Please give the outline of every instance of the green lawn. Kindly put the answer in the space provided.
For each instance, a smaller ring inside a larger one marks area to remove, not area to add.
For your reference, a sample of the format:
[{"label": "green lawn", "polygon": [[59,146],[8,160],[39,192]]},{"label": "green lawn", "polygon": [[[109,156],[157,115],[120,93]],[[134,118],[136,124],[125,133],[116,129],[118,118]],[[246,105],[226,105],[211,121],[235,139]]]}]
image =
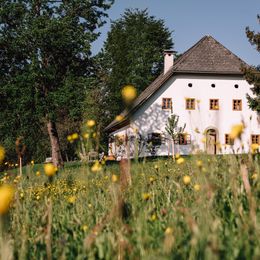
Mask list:
[{"label": "green lawn", "polygon": [[[181,165],[166,159],[131,163],[131,184],[123,181],[127,178],[122,177],[127,170],[126,166],[120,168],[118,164],[103,166],[100,172],[92,172],[91,167],[81,166],[77,163],[66,165],[65,170],[60,170],[51,183],[44,174],[42,165],[27,166],[21,179],[15,179],[16,173],[2,174],[2,182],[14,183],[16,191],[15,199],[8,215],[2,217],[1,255],[3,260],[9,253],[18,259],[45,259],[52,256],[53,259],[197,259],[260,259],[260,253],[260,213],[259,209],[260,195],[259,175],[260,173],[259,162],[251,156],[211,156],[199,155],[187,158]],[[41,176],[36,176],[37,171],[41,172]]]}]

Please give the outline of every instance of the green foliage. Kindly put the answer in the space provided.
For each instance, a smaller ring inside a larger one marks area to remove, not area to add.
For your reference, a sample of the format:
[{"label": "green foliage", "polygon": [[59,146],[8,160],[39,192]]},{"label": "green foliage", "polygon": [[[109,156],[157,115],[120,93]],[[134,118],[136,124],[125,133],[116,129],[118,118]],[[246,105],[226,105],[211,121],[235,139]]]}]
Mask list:
[{"label": "green foliage", "polygon": [[[51,120],[54,128],[57,121],[62,121],[64,117],[76,120],[81,120],[84,100],[87,93],[87,79],[93,71],[93,67],[90,50],[92,42],[96,40],[98,36],[97,29],[104,24],[105,11],[111,6],[113,0],[90,1],[76,0],[67,1],[29,0],[14,1],[4,0],[0,2],[0,44],[1,48],[0,69],[1,127],[1,142],[3,142],[12,131],[12,140],[23,134],[25,140],[33,139],[37,141],[37,137],[42,135],[42,131],[46,132],[42,126]],[[35,155],[35,150],[29,140],[27,144],[29,153]],[[46,155],[46,149],[42,154]],[[15,129],[13,133],[11,127]]]},{"label": "green foliage", "polygon": [[[175,163],[170,160],[157,160],[145,162],[133,163],[131,168],[132,184],[122,192],[119,188],[120,182],[112,182],[112,175],[121,175],[119,165],[103,166],[102,171],[93,173],[85,166],[69,165],[56,176],[52,184],[48,184],[47,177],[42,174],[42,165],[32,165],[27,167],[27,177],[23,176],[16,185],[16,193],[15,200],[9,214],[9,225],[5,226],[8,237],[4,241],[10,245],[9,253],[14,253],[15,258],[40,258],[46,258],[46,243],[51,242],[52,259],[66,258],[71,259],[118,259],[122,254],[128,259],[148,259],[152,256],[158,259],[258,259],[260,255],[259,229],[260,211],[258,206],[260,202],[260,174],[259,161],[253,159],[251,155],[238,156],[234,155],[222,156],[214,156],[198,155],[184,158],[184,163],[180,164]],[[115,203],[118,193],[124,199],[123,217],[120,221],[115,214]],[[14,183],[15,173],[11,173],[1,178],[3,182]],[[50,241],[46,237],[48,224],[48,215],[52,219]],[[184,185],[183,176],[190,176],[191,182]],[[35,171],[41,171],[41,176],[37,177]],[[89,248],[86,244],[89,240],[93,243]],[[52,212],[49,211],[50,200],[52,204]]]},{"label": "green foliage", "polygon": [[123,103],[121,96],[121,90],[125,85],[130,84],[135,86],[138,92],[138,94],[146,88],[162,71],[163,67],[163,50],[173,48],[171,33],[166,27],[163,20],[158,20],[148,14],[147,10],[133,10],[127,9],[120,19],[113,22],[103,49],[101,53],[97,56],[98,61],[106,71],[107,75],[105,79],[105,83],[107,94],[107,103],[111,112],[110,118],[112,118],[122,111]]},{"label": "green foliage", "polygon": [[179,135],[183,133],[185,129],[186,125],[185,123],[182,127],[178,126],[179,120],[179,116],[174,114],[173,113],[168,119],[165,129],[166,131],[172,139],[173,141],[177,139]]},{"label": "green foliage", "polygon": [[[260,67],[258,66],[256,67],[252,66],[248,68],[243,68],[244,76],[250,85],[253,85],[251,89],[254,96],[247,95],[249,105],[251,109],[260,113]],[[249,41],[255,47],[258,52],[260,52],[260,32],[255,32],[251,30],[247,26],[246,30],[246,34]],[[260,17],[258,14],[258,21],[260,24]]]}]

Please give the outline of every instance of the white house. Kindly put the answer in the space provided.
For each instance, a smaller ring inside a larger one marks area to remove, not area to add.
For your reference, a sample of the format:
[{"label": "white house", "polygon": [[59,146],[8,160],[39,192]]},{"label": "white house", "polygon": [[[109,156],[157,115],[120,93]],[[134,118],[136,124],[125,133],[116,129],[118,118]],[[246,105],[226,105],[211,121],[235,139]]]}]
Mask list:
[{"label": "white house", "polygon": [[[246,95],[251,93],[250,86],[244,78],[240,67],[248,65],[212,37],[206,35],[198,42],[174,61],[174,52],[165,50],[164,57],[164,72],[137,97],[130,111],[123,111],[123,120],[115,120],[105,128],[110,133],[109,154],[116,157],[133,156],[137,153],[141,156],[157,155],[163,156],[172,154],[172,145],[165,129],[168,117],[174,114],[179,115],[179,126],[186,124],[185,133],[176,141],[174,147],[176,153],[187,154],[203,151],[212,154],[245,153],[249,151],[252,143],[260,144],[260,132],[259,115],[248,107]],[[237,140],[233,143],[229,136],[231,127],[242,122],[246,125],[241,141]]]}]

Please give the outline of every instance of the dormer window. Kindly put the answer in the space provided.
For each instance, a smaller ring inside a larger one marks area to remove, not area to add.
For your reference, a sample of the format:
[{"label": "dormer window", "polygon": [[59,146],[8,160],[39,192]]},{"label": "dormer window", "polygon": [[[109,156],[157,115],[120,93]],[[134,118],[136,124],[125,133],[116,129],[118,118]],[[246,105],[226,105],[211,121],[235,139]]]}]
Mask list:
[{"label": "dormer window", "polygon": [[225,134],[225,144],[228,145],[234,145],[234,139],[230,138],[230,135],[229,134]]},{"label": "dormer window", "polygon": [[241,111],[242,109],[242,100],[240,99],[234,99],[233,102],[233,110],[236,111]]},{"label": "dormer window", "polygon": [[260,144],[260,135],[257,135],[253,134],[252,136],[251,134],[251,144]]},{"label": "dormer window", "polygon": [[172,109],[172,98],[163,98],[162,101],[162,109],[167,110],[168,109]]}]

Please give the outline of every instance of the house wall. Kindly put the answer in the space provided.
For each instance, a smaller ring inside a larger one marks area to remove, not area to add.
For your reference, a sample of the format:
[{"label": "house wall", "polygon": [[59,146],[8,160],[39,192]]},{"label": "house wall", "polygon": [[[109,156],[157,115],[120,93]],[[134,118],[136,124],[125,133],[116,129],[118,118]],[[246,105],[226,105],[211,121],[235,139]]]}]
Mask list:
[{"label": "house wall", "polygon": [[[186,123],[185,132],[191,135],[192,145],[175,145],[175,151],[181,154],[187,154],[195,152],[199,150],[205,151],[205,144],[203,141],[205,130],[212,128],[217,130],[217,140],[220,144],[222,150],[218,149],[217,153],[238,153],[249,152],[250,146],[251,134],[260,134],[260,128],[256,112],[253,112],[248,106],[246,96],[247,93],[251,94],[250,86],[242,77],[220,76],[180,75],[171,77],[159,90],[138,109],[132,117],[131,124],[125,128],[115,131],[112,135],[121,134],[128,134],[132,135],[138,132],[143,136],[147,136],[148,133],[164,133],[167,138],[165,128],[168,117],[172,114],[177,114],[179,117],[179,125],[181,126]],[[232,125],[241,123],[242,121],[246,124],[246,128],[242,137],[242,141],[236,140],[234,146],[225,145],[225,135],[230,132]],[[166,155],[171,154],[171,143],[166,140],[157,150],[157,155]],[[172,111],[162,109],[162,98],[172,98]],[[195,110],[186,110],[186,98],[195,98],[196,102]],[[209,110],[209,99],[219,99],[219,110]],[[242,99],[242,111],[234,111],[232,107],[233,103],[233,99]],[[149,155],[145,150],[142,155]],[[233,87],[236,83],[239,87],[237,88]],[[192,87],[187,86],[192,82]],[[215,88],[210,87],[215,83]]]}]

